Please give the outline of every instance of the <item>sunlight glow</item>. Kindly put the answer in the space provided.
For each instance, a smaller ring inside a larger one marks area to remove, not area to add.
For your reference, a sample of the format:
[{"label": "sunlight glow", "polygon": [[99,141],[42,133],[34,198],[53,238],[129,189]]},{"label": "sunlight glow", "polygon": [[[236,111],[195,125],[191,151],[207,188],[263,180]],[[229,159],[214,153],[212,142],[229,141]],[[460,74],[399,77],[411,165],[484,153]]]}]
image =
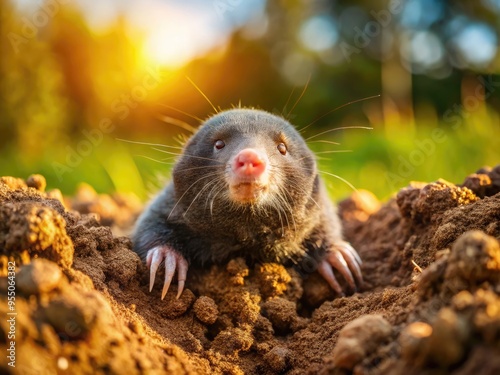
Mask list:
[{"label": "sunlight glow", "polygon": [[[143,0],[139,2],[127,0],[111,0],[104,2],[90,2],[83,0],[75,0],[69,4],[79,8],[94,32],[106,33],[108,27],[117,22],[122,23],[128,28],[132,36],[139,43],[143,59],[149,62],[175,68],[184,65],[196,57],[205,55],[209,51],[226,45],[233,31],[253,22],[255,29],[245,31],[249,38],[259,38],[267,31],[268,21],[265,16],[265,0],[246,0],[216,1],[194,0]],[[31,16],[35,9],[42,7],[39,1],[33,0],[13,0],[15,6]]]},{"label": "sunlight glow", "polygon": [[144,30],[146,40],[143,51],[146,58],[154,62],[175,67],[181,66],[197,56],[202,55],[210,49],[225,44],[229,34],[222,28],[214,26],[211,18],[206,16],[202,11],[197,11],[195,7],[189,11],[181,7],[177,7],[173,4],[154,4],[155,8],[152,12],[150,3],[147,8],[140,9],[134,14],[130,15],[130,21],[139,28]]},{"label": "sunlight glow", "polygon": [[146,41],[144,47],[144,51],[145,57],[155,62],[175,67],[180,66],[189,61],[197,55],[202,54],[205,50],[207,44],[195,35],[197,31],[187,23],[181,24],[182,26],[172,24],[167,22],[163,25],[157,26],[155,30],[146,37]]}]

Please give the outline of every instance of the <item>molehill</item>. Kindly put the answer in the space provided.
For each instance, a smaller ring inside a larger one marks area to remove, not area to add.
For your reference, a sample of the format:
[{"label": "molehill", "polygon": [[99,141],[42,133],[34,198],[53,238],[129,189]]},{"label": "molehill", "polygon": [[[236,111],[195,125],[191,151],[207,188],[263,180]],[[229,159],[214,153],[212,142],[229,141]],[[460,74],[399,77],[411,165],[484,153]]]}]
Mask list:
[{"label": "molehill", "polygon": [[[458,185],[441,180],[429,184],[412,183],[383,205],[369,192],[359,191],[339,204],[346,237],[363,257],[364,290],[350,296],[337,298],[322,279],[310,270],[286,268],[277,264],[260,264],[249,268],[241,258],[206,270],[190,270],[187,289],[177,301],[175,287],[161,300],[161,274],[152,293],[148,293],[148,272],[131,247],[127,233],[141,209],[140,203],[125,195],[99,195],[86,185],[71,199],[64,199],[58,190],[45,192],[45,178],[36,174],[26,180],[10,177],[0,178],[0,372],[16,374],[181,374],[185,373],[274,374],[500,374],[500,167],[480,169]],[[9,307],[15,310],[15,367],[9,366],[10,332]],[[8,270],[15,263],[15,305],[8,304]]]}]

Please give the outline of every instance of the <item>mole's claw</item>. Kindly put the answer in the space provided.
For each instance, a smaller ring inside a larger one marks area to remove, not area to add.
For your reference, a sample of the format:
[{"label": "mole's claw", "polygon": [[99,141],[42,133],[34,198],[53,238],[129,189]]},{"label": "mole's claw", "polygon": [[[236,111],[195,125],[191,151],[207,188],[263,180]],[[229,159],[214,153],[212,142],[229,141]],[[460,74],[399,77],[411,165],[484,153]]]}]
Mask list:
[{"label": "mole's claw", "polygon": [[341,250],[344,254],[344,252],[349,254],[355,259],[359,266],[360,265],[363,263],[359,255],[355,249],[353,248],[351,244],[345,241],[342,241],[338,246],[339,250]]},{"label": "mole's claw", "polygon": [[182,293],[187,276],[188,264],[187,260],[180,254],[169,246],[163,245],[165,246],[158,246],[148,251],[146,258],[146,265],[150,268],[149,273],[149,291],[153,290],[153,286],[155,282],[156,273],[161,263],[165,260],[165,280],[163,283],[163,288],[161,294],[161,299],[164,299],[172,282],[176,269],[178,277],[177,298],[179,298]]},{"label": "mole's claw", "polygon": [[178,274],[178,289],[177,298],[179,298],[184,288],[186,277],[187,277],[188,263],[183,256],[169,246],[158,246],[148,251],[146,258],[146,263],[150,270],[150,279],[149,292],[153,288],[156,275],[159,266],[164,260],[165,266],[165,277],[161,297],[162,301],[163,300],[168,291],[176,270]]},{"label": "mole's claw", "polygon": [[352,274],[345,259],[344,260],[343,254],[339,251],[335,251],[328,253],[326,259],[329,264],[340,272],[348,283],[351,289],[356,290],[356,285]]},{"label": "mole's claw", "polygon": [[177,299],[179,298],[183,291],[185,283],[185,281],[187,277],[188,264],[186,260],[181,256],[179,256],[178,263],[177,262],[178,282],[178,288]]},{"label": "mole's claw", "polygon": [[149,290],[151,293],[151,291],[153,287],[157,270],[163,259],[163,255],[161,249],[161,247],[156,247],[149,251],[148,250],[147,259],[147,264],[150,268],[150,281]]},{"label": "mole's claw", "polygon": [[362,273],[361,272],[360,265],[362,262],[359,256],[352,246],[348,242],[344,242],[337,246],[338,250],[343,254],[344,259],[348,265],[350,270],[354,275],[358,284],[358,285],[362,285],[363,281]]},{"label": "mole's claw", "polygon": [[358,287],[362,285],[363,281],[360,265],[362,262],[355,249],[347,242],[343,241],[335,244],[331,250],[327,252],[326,256],[321,262],[318,268],[318,271],[329,284],[338,294],[342,294],[342,290],[333,273],[333,268],[340,272],[353,291],[357,291]]},{"label": "mole's claw", "polygon": [[176,255],[171,251],[167,251],[165,255],[165,278],[161,296],[162,301],[163,300],[168,291],[170,285],[176,269]]},{"label": "mole's claw", "polygon": [[332,267],[331,266],[326,260],[322,260],[319,265],[318,267],[318,271],[320,274],[328,283],[335,292],[340,295],[343,296],[344,294],[341,287],[333,273]]}]

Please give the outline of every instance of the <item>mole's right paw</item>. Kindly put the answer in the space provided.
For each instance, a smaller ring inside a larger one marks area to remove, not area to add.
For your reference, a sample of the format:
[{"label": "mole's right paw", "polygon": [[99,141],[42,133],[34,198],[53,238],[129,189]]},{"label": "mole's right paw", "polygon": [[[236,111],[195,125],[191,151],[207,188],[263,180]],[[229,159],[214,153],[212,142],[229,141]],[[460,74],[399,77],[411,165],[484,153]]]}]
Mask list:
[{"label": "mole's right paw", "polygon": [[352,291],[357,291],[359,286],[363,285],[363,279],[360,267],[362,263],[361,259],[354,248],[347,241],[339,241],[327,252],[325,257],[318,266],[318,271],[323,277],[338,294],[342,296],[345,295],[333,272],[334,268],[342,274],[349,285]]},{"label": "mole's right paw", "polygon": [[161,297],[162,301],[163,300],[168,291],[170,285],[176,270],[177,270],[178,280],[178,288],[177,299],[179,298],[183,291],[188,269],[188,263],[184,257],[175,250],[169,246],[164,245],[162,246],[158,246],[148,251],[146,258],[147,265],[150,269],[150,284],[149,289],[151,293],[153,287],[157,270],[163,260],[165,264],[165,279]]}]

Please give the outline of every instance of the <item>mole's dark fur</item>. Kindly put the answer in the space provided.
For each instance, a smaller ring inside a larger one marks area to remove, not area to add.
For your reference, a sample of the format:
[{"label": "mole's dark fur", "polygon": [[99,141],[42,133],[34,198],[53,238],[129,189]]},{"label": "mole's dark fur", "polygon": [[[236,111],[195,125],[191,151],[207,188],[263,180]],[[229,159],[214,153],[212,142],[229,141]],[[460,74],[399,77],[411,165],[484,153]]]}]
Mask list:
[{"label": "mole's dark fur", "polygon": [[[273,262],[298,261],[313,251],[330,249],[336,242],[342,241],[340,223],[334,207],[328,197],[317,171],[315,158],[301,136],[291,124],[282,118],[263,111],[251,109],[235,109],[220,113],[207,120],[187,143],[173,170],[173,180],[150,204],[139,220],[134,235],[134,249],[144,260],[149,250],[159,245],[169,245],[183,255],[190,264],[223,263],[235,257],[242,257],[250,261]],[[243,204],[230,200],[226,178],[231,158],[240,150],[254,147],[264,149],[269,159],[269,179],[270,191],[265,198],[253,203]],[[223,150],[216,150],[213,143],[222,139],[226,145]],[[282,142],[286,145],[287,153],[283,156],[276,146]]]}]

